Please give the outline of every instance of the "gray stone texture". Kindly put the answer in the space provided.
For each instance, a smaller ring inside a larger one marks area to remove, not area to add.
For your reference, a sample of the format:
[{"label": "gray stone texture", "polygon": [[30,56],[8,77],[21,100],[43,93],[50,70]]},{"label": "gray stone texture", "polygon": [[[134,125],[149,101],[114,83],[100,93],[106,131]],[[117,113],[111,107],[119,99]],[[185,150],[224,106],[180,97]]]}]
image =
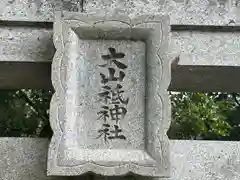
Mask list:
[{"label": "gray stone texture", "polygon": [[[172,140],[170,141],[172,172],[172,177],[168,179],[160,179],[163,180],[236,180],[240,179],[240,155],[239,151],[240,147],[240,142],[205,141],[194,141]],[[47,154],[49,141],[46,139],[24,138],[0,138],[0,142],[1,146],[0,151],[0,180],[82,180],[80,179],[88,180],[90,176],[86,175],[85,177],[47,177],[46,174]],[[131,180],[135,179],[144,180],[149,180],[153,178],[137,177],[139,178],[123,177],[101,177],[93,176],[92,180]]]},{"label": "gray stone texture", "polygon": [[10,21],[10,20],[15,21],[51,21],[53,20],[54,6],[54,1],[56,0],[2,0],[0,6],[0,19]]},{"label": "gray stone texture", "polygon": [[0,18],[1,20],[10,21],[25,21],[46,22],[50,22],[54,21],[54,12],[60,8],[63,10],[72,11],[82,11],[82,0],[2,0],[0,6]]},{"label": "gray stone texture", "polygon": [[172,54],[176,54],[180,51],[180,58],[179,65],[216,66],[240,66],[240,61],[238,60],[240,56],[240,51],[239,47],[240,41],[240,32],[210,32],[202,31],[204,32],[198,31],[173,31],[172,34]]},{"label": "gray stone texture", "polygon": [[47,161],[47,155],[48,141],[45,139],[18,138],[0,138],[0,146],[1,144],[0,153],[0,180],[58,180],[64,180],[67,178],[53,177],[46,177]]},{"label": "gray stone texture", "polygon": [[[172,43],[171,49],[173,56],[181,54],[182,57],[180,58],[179,65],[194,65],[217,66],[240,66],[240,61],[237,60],[240,55],[239,45],[240,43],[240,32],[217,32],[183,31],[172,31],[171,34],[171,39]],[[41,62],[51,62],[54,54],[55,50],[53,43],[52,34],[53,34],[52,29],[37,28],[23,27],[14,28],[10,27],[0,27],[0,37],[1,41],[0,46],[0,53],[1,57],[0,61]]]},{"label": "gray stone texture", "polygon": [[172,141],[171,145],[172,153],[172,158],[173,156],[172,162],[174,166],[172,170],[172,175],[174,180],[214,180],[236,180],[240,178],[240,152],[239,154],[240,142],[212,141],[186,141],[182,140],[180,141]]},{"label": "gray stone texture", "polygon": [[54,54],[55,50],[53,43],[52,34],[52,29],[34,27],[30,28],[31,27],[1,27],[0,30],[0,40],[1,38],[0,47],[0,53],[1,59],[0,61],[7,61],[30,62],[51,62]]},{"label": "gray stone texture", "polygon": [[[240,3],[236,0],[165,0],[85,0],[82,4],[82,0],[63,0],[62,5],[63,9],[73,11],[83,11],[89,13],[95,12],[100,13],[120,13],[132,15],[139,14],[152,14],[169,13],[171,20],[171,24],[186,25],[220,25],[224,26],[228,25],[237,26],[240,22]],[[27,21],[54,21],[54,9],[56,9],[60,3],[60,0],[2,0],[0,6],[0,20]]]},{"label": "gray stone texture", "polygon": [[137,14],[157,14],[168,13],[171,18],[171,24],[186,25],[229,25],[227,24],[235,25],[240,24],[239,20],[240,5],[238,1],[232,0],[170,0],[88,0],[84,5],[85,13],[96,13],[103,14],[107,13],[112,14],[119,13],[123,14],[127,14],[131,16],[135,16]]},{"label": "gray stone texture", "polygon": [[[169,37],[170,29],[169,18],[164,16],[142,16],[132,19],[127,16],[100,16],[94,15],[88,16],[84,14],[64,12],[54,26],[54,42],[56,49],[52,66],[52,80],[55,91],[50,106],[50,118],[51,126],[54,132],[49,150],[48,175],[80,175],[88,171],[103,175],[123,175],[130,173],[147,176],[164,177],[169,176],[170,167],[169,154],[169,141],[166,133],[169,127],[171,118],[170,101],[167,90],[171,78],[169,66],[172,60],[168,56]],[[117,60],[125,64],[127,68],[122,68],[113,63],[108,66],[117,70],[114,76],[118,77],[124,72],[124,79],[114,83],[101,84],[102,80],[109,77],[107,68],[99,67],[99,64],[106,64],[100,57],[109,53],[108,48],[115,48],[117,52],[125,53],[125,57]],[[103,92],[102,85],[114,88],[117,84],[121,84],[125,93],[120,95],[124,99],[130,97],[125,109],[116,110],[115,105],[100,103],[98,93]],[[121,119],[115,123],[123,132],[118,135],[124,135],[125,139],[108,139],[104,141],[103,132],[98,140],[99,132],[103,123],[109,125],[109,138],[114,128],[115,122],[111,122],[116,116],[111,116],[112,110],[123,112],[127,114]],[[106,111],[111,118],[105,122],[97,113],[106,109],[107,105],[110,109]]]}]

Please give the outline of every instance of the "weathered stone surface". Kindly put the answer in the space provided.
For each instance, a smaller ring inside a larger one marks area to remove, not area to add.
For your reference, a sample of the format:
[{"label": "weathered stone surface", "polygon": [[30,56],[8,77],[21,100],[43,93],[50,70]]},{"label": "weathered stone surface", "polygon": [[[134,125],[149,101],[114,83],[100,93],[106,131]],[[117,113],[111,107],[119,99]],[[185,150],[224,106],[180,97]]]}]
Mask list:
[{"label": "weathered stone surface", "polygon": [[236,25],[240,23],[240,3],[235,0],[88,0],[84,6],[85,12],[88,13],[111,14],[126,14],[132,16],[143,14],[156,14],[169,13],[171,20],[171,24],[186,25],[221,25],[225,26],[230,25]]},{"label": "weathered stone surface", "polygon": [[66,178],[54,177],[47,177],[46,174],[47,163],[46,158],[47,160],[47,155],[48,141],[44,139],[19,138],[0,138],[0,142],[1,146],[0,151],[0,180],[58,180],[56,179],[62,180],[66,180]]},{"label": "weathered stone surface", "polygon": [[0,19],[3,20],[24,21],[53,21],[54,14],[54,10],[55,2],[57,2],[57,0],[2,0],[0,6]]},{"label": "weathered stone surface", "polygon": [[240,32],[204,32],[198,31],[200,32],[188,31],[180,31],[178,32],[172,32],[172,53],[175,54],[180,51],[181,59],[180,57],[179,65],[190,65],[221,66],[240,66],[240,61],[238,60],[240,56],[240,47],[239,49],[240,41]]},{"label": "weathered stone surface", "polygon": [[65,0],[61,3],[60,0],[2,0],[0,7],[0,20],[27,21],[54,21],[54,10],[58,4],[62,4],[62,9],[73,11],[83,11],[89,13],[95,12],[100,13],[118,13],[129,14],[130,16],[140,14],[150,14],[169,13],[171,20],[171,24],[188,25],[220,25],[225,26],[230,25],[235,26],[240,24],[240,3],[236,0],[165,0],[89,0],[85,1],[79,0]]},{"label": "weathered stone surface", "polygon": [[[212,179],[221,180],[236,180],[240,179],[240,156],[239,152],[240,146],[240,142],[205,141],[196,141],[170,140],[170,141],[172,172],[172,177],[168,179],[160,179],[163,180],[214,180]],[[0,142],[1,146],[0,151],[0,180],[9,180],[7,179],[16,180],[70,180],[80,180],[82,179],[87,180],[90,176],[82,177],[71,177],[67,178],[53,177],[46,177],[46,171],[48,144],[49,143],[47,139],[21,138],[0,138]],[[133,178],[119,177],[95,177],[90,180],[133,180]],[[134,180],[149,180],[153,178],[135,177]]]},{"label": "weathered stone surface", "polygon": [[232,180],[236,180],[240,178],[240,152],[239,150],[240,146],[240,142],[234,142],[212,141],[171,141],[172,156],[173,158],[171,162],[175,165],[173,165],[172,174],[174,180],[179,180],[177,179],[186,180],[209,180],[216,179],[223,180],[221,179]]},{"label": "weathered stone surface", "polygon": [[[171,150],[172,178],[161,178],[161,180],[226,180],[238,180],[240,177],[240,152],[239,154],[240,143],[238,142],[200,141],[187,141],[171,140]],[[97,180],[122,180],[125,178],[117,177],[96,177]],[[151,178],[140,177],[136,178],[132,177],[133,178],[129,177],[125,179],[134,180],[151,180]]]},{"label": "weathered stone surface", "polygon": [[[211,32],[189,31],[172,31],[171,34],[171,51],[173,55],[177,55],[181,54],[182,57],[180,58],[179,65],[185,65],[226,66],[240,66],[240,61],[238,60],[240,55],[239,45],[240,43],[240,32]],[[35,62],[46,62],[51,61],[54,54],[55,50],[52,40],[52,29],[36,28],[26,28],[20,27],[16,28],[4,27],[0,27],[0,37],[1,41],[0,46],[0,53],[1,57],[0,61]]]},{"label": "weathered stone surface", "polygon": [[54,21],[54,11],[60,9],[70,11],[82,11],[83,6],[82,5],[82,0],[2,0],[0,6],[0,18],[1,20],[12,21],[27,21],[46,22],[50,22]]},{"label": "weathered stone surface", "polygon": [[170,27],[168,17],[162,16],[141,16],[132,20],[128,16],[119,17],[107,16],[103,17],[95,15],[89,16],[77,13],[64,13],[60,20],[55,23],[54,30],[54,42],[57,49],[53,60],[52,71],[52,80],[55,91],[50,106],[50,121],[54,134],[49,148],[48,165],[48,175],[80,175],[89,171],[103,175],[124,175],[130,172],[141,175],[148,176],[167,177],[170,171],[169,152],[169,143],[166,133],[170,124],[170,101],[167,90],[170,80],[170,67],[171,61],[168,57],[168,48]]},{"label": "weathered stone surface", "polygon": [[35,28],[13,27],[1,27],[0,34],[0,53],[1,59],[0,61],[7,61],[36,62],[43,62],[52,61],[52,60],[55,50],[52,40],[52,30],[41,28]]}]

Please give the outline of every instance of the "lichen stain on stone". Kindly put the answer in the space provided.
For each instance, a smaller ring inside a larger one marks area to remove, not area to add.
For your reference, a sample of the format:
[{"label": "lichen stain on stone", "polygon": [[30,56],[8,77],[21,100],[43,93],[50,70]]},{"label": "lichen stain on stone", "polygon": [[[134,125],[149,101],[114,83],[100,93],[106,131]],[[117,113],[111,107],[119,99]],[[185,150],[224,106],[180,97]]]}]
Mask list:
[{"label": "lichen stain on stone", "polygon": [[213,6],[215,7],[219,4],[215,1],[217,0],[209,0],[209,6]]},{"label": "lichen stain on stone", "polygon": [[166,0],[161,0],[157,3],[160,5],[164,5],[166,2]]},{"label": "lichen stain on stone", "polygon": [[8,4],[12,4],[16,1],[14,0],[9,0],[8,3]]},{"label": "lichen stain on stone", "polygon": [[221,5],[225,5],[229,0],[215,0]]},{"label": "lichen stain on stone", "polygon": [[[145,3],[149,3],[149,1],[147,0],[140,0]],[[166,0],[163,0],[164,1]],[[160,0],[160,1],[161,1],[161,0]]]},{"label": "lichen stain on stone", "polygon": [[183,3],[188,0],[172,0],[175,1],[177,3]]},{"label": "lichen stain on stone", "polygon": [[238,177],[240,176],[240,172],[239,159],[237,156],[238,155],[233,155],[233,156],[227,159],[226,164],[222,165],[220,169],[220,173],[226,178],[230,178],[234,179],[234,177]]}]

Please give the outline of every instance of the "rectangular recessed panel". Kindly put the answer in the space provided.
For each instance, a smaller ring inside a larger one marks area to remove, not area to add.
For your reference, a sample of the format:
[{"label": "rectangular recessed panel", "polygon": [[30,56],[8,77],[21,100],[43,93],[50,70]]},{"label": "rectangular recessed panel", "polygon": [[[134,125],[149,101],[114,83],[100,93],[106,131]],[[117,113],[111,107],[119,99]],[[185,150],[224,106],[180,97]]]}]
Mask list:
[{"label": "rectangular recessed panel", "polygon": [[[64,128],[64,137],[62,140],[67,149],[63,148],[63,152],[64,159],[69,159],[64,154],[75,154],[73,159],[78,159],[83,160],[82,154],[78,153],[81,149],[119,149],[144,150],[144,124],[145,70],[145,45],[143,42],[102,40],[78,40],[72,39],[71,43],[68,43],[65,54],[68,60],[66,63],[68,70],[65,77],[67,90],[66,89],[65,109],[67,116]],[[100,157],[96,157],[105,161],[113,156]],[[125,152],[122,156],[128,156]]]}]

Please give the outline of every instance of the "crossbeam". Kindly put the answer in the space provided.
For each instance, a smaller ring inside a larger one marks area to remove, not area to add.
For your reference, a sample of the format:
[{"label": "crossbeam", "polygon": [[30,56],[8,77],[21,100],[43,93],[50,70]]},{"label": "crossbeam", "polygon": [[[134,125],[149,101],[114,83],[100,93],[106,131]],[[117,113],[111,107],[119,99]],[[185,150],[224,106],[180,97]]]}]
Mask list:
[{"label": "crossbeam", "polygon": [[[108,1],[108,2],[96,0],[73,1],[67,0],[62,0],[62,5],[63,10],[78,11],[85,13],[95,13],[100,14],[105,12],[126,13],[130,15],[139,14],[147,14],[150,12],[153,14],[168,13],[170,16],[172,25],[215,25],[226,26],[231,25],[236,26],[240,24],[238,16],[240,9],[240,3],[236,0],[213,1],[207,0],[203,1],[191,0],[129,0],[125,4],[124,0],[115,2]],[[51,22],[54,22],[54,10],[61,0],[36,0],[32,1],[12,0],[1,0],[0,9],[0,20],[15,21]]]},{"label": "crossbeam", "polygon": [[[219,180],[224,179],[240,179],[240,166],[239,164],[240,158],[236,152],[240,147],[240,142],[231,142],[209,141],[194,141],[172,140],[170,141],[172,172],[172,177],[169,179],[160,179],[163,180],[179,180],[183,179],[200,180],[210,180],[215,179]],[[93,176],[68,177],[47,177],[46,174],[47,154],[49,141],[47,139],[27,138],[0,138],[0,142],[1,146],[0,151],[0,168],[1,166],[0,175],[1,179],[22,180],[68,180],[66,179],[77,180],[123,180],[125,179],[134,180],[133,178],[115,177],[107,177],[92,175]],[[141,180],[149,180],[149,178],[140,177]]]},{"label": "crossbeam", "polygon": [[[186,30],[190,26],[185,27],[186,29],[179,29],[179,26],[173,26],[171,35],[172,41],[172,54],[176,55],[180,54],[180,60],[177,65],[177,68],[172,71],[172,79],[169,90],[176,91],[198,91],[209,92],[213,91],[228,92],[240,92],[240,86],[237,82],[237,78],[240,74],[240,62],[238,59],[240,55],[240,50],[238,47],[240,37],[240,33],[236,28],[236,32],[217,32],[210,30],[205,32],[194,30]],[[35,24],[29,23],[17,24],[7,22],[6,27],[0,26],[0,36],[1,40],[0,45],[0,89],[36,88],[44,88],[51,89],[51,63],[55,50],[52,39],[52,24]]]},{"label": "crossbeam", "polygon": [[[240,67],[228,66],[199,66],[179,65],[172,70],[172,80],[168,90],[175,91],[189,91],[196,92],[200,91],[205,92],[240,92],[240,84],[236,83],[240,74]],[[52,89],[51,76],[51,62],[0,62],[0,89],[12,89],[29,88],[33,88]]]}]

